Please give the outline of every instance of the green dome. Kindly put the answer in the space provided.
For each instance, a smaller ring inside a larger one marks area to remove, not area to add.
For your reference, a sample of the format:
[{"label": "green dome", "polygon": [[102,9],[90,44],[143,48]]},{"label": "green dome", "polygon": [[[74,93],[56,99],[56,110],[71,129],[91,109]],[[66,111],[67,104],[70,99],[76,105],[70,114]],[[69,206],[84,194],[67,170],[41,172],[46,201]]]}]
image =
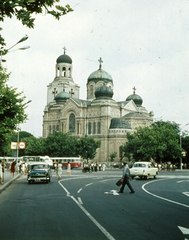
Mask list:
[{"label": "green dome", "polygon": [[112,118],[111,120],[110,129],[116,129],[114,128],[125,129],[131,129],[130,125],[129,124],[126,120],[127,119],[121,118]]},{"label": "green dome", "polygon": [[56,62],[58,63],[56,64],[63,63],[67,63],[72,64],[72,60],[68,55],[64,54],[62,55],[61,55],[57,58]]},{"label": "green dome", "polygon": [[138,107],[142,105],[143,101],[141,97],[138,95],[134,93],[134,94],[131,95],[126,98],[126,102],[127,101],[133,100],[135,103],[137,107],[138,105]]},{"label": "green dome", "polygon": [[56,95],[55,100],[57,104],[62,103],[63,103],[72,96],[68,93],[64,91],[62,92],[60,92],[60,93]]},{"label": "green dome", "polygon": [[95,95],[96,99],[111,99],[113,95],[113,91],[110,87],[103,85],[101,86],[97,89],[96,88]]},{"label": "green dome", "polygon": [[94,71],[93,74],[92,72],[88,78],[88,82],[93,81],[97,82],[101,80],[104,81],[109,82],[113,82],[113,80],[110,74],[105,71],[101,69],[96,70],[98,71]]}]

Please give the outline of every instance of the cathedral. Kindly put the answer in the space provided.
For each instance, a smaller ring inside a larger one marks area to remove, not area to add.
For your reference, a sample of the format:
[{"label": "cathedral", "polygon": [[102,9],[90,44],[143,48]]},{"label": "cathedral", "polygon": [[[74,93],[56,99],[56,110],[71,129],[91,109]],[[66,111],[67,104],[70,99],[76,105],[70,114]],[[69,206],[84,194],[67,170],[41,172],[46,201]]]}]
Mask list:
[{"label": "cathedral", "polygon": [[45,106],[43,118],[43,137],[47,137],[49,133],[53,133],[56,131],[60,131],[64,133],[70,132],[77,137],[90,137],[101,141],[101,147],[97,151],[96,157],[92,161],[103,162],[107,162],[111,153],[116,152],[117,154],[116,161],[120,161],[121,155],[120,146],[124,144],[127,141],[126,134],[134,132],[136,127],[141,126],[143,127],[151,125],[153,121],[153,112],[148,112],[143,105],[143,101],[141,97],[135,93],[136,89],[134,86],[133,93],[124,100],[116,102],[113,98],[113,91],[114,87],[113,80],[110,74],[102,69],[102,58],[99,59],[99,68],[90,74],[86,82],[87,100],[80,99],[79,94],[80,87],[74,81],[72,77],[72,59],[66,54],[66,50],[64,47],[64,53],[57,58],[55,68],[55,78],[47,87],[47,105]]}]

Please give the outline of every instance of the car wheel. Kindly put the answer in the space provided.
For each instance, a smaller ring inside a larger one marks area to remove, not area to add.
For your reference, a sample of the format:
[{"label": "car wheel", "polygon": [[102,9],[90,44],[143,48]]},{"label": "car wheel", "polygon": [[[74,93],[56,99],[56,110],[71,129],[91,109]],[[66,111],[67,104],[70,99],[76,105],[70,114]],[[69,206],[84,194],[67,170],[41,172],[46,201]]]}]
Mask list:
[{"label": "car wheel", "polygon": [[31,181],[29,179],[28,183],[31,184]]},{"label": "car wheel", "polygon": [[154,179],[156,179],[156,175],[154,175]]}]

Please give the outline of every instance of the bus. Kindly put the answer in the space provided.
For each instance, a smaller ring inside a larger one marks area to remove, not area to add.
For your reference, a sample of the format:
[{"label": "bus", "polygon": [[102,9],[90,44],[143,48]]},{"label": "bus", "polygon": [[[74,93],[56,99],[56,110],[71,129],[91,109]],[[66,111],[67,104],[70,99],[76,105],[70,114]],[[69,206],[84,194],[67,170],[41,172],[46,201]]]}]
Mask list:
[{"label": "bus", "polygon": [[50,158],[49,156],[23,156],[22,158],[21,156],[21,161],[23,161],[27,163],[27,164],[31,163],[44,162],[50,166],[51,169],[53,166],[53,162]]},{"label": "bus", "polygon": [[72,168],[76,168],[81,167],[82,163],[81,165],[81,158],[79,157],[52,157],[51,159],[53,162],[53,167],[54,169],[56,164],[57,165],[60,161],[62,165],[63,170],[64,169],[67,169],[68,162],[70,163],[71,167]]}]

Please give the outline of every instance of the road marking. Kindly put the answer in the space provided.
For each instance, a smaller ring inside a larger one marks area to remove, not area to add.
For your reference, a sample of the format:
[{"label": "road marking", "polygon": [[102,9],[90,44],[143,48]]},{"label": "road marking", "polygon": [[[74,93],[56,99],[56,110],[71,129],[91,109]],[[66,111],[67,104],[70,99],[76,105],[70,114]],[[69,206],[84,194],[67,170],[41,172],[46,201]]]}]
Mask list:
[{"label": "road marking", "polygon": [[92,185],[94,183],[90,183],[84,186],[87,186],[85,187]]},{"label": "road marking", "polygon": [[108,194],[119,195],[117,191],[118,190],[112,190],[109,192],[104,192],[104,194]]},{"label": "road marking", "polygon": [[188,182],[189,180],[180,180],[182,181],[177,181],[177,183]]},{"label": "road marking", "polygon": [[79,193],[82,191],[82,188],[81,188],[76,192]]},{"label": "road marking", "polygon": [[86,215],[100,230],[109,240],[115,240],[115,239],[103,226],[99,224],[93,216],[81,205],[79,201],[78,201],[72,196],[71,196],[69,192],[63,185],[59,180],[58,182],[59,184],[64,190],[67,194],[67,196],[71,198],[79,207]]},{"label": "road marking", "polygon": [[184,192],[182,193],[189,197],[189,192]]},{"label": "road marking", "polygon": [[84,204],[83,203],[80,197],[78,197],[78,201],[80,204]]},{"label": "road marking", "polygon": [[186,228],[179,226],[178,227],[181,231],[183,234],[189,234],[189,228]]},{"label": "road marking", "polygon": [[165,179],[159,179],[161,180],[156,180],[152,182],[148,182],[143,185],[142,188],[145,192],[155,197],[163,200],[166,201],[179,205],[189,208],[189,206],[175,201],[164,198],[159,196],[152,193],[151,193],[145,189],[145,186],[151,183],[153,183],[158,181],[167,180]]}]

